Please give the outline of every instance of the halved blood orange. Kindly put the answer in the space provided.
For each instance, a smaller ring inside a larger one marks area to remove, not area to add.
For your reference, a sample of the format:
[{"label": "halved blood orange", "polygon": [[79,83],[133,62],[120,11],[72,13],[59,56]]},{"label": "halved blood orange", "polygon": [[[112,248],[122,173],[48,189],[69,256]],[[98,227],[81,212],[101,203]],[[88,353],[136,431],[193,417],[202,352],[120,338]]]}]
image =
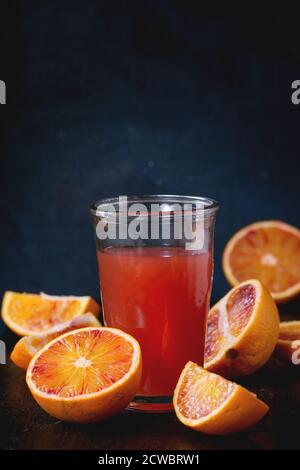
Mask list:
[{"label": "halved blood orange", "polygon": [[56,329],[57,325],[71,320],[76,317],[89,312],[98,317],[100,309],[98,303],[90,297],[86,296],[79,297],[73,296],[51,296],[43,293],[37,294],[20,293],[7,291],[4,296],[2,303],[2,319],[10,329],[20,336],[32,335],[45,332],[50,333]]},{"label": "halved blood orange", "polygon": [[52,333],[44,333],[22,337],[16,344],[11,354],[11,359],[17,366],[26,370],[33,356],[45,345],[57,337],[69,331],[82,328],[96,326],[101,326],[99,321],[92,313],[87,313],[75,318],[68,322],[62,323],[57,325]]},{"label": "halved blood orange", "polygon": [[138,388],[141,376],[141,354],[139,344],[134,338],[120,330],[106,327],[98,328],[90,327],[69,332],[55,339],[42,348],[31,361],[27,370],[26,381],[33,396],[39,405],[49,414],[63,421],[84,422],[100,421],[120,411],[126,407],[134,396]]},{"label": "halved blood orange", "polygon": [[276,345],[279,328],[279,316],[276,304],[266,288],[257,280],[249,280],[228,292],[210,311],[208,316],[205,351],[205,368],[229,378],[248,375],[254,372],[264,365],[270,357]]},{"label": "halved blood orange", "polygon": [[229,283],[234,287],[244,280],[255,278],[260,280],[267,288],[277,303],[285,302],[299,295],[300,291],[300,230],[297,228],[280,221],[261,221],[248,226],[237,232],[230,240],[225,248],[223,256],[223,269],[226,277]]},{"label": "halved blood orange", "polygon": [[275,351],[277,356],[287,363],[294,365],[300,365],[300,321],[289,321],[285,322],[280,322],[279,335]]},{"label": "halved blood orange", "polygon": [[267,405],[248,390],[213,373],[209,372],[196,364],[192,362],[188,362],[182,372],[176,387],[174,394],[173,402],[176,414],[179,420],[185,425],[197,431],[214,435],[220,435],[233,433],[241,431],[255,424],[266,415],[269,409]]}]

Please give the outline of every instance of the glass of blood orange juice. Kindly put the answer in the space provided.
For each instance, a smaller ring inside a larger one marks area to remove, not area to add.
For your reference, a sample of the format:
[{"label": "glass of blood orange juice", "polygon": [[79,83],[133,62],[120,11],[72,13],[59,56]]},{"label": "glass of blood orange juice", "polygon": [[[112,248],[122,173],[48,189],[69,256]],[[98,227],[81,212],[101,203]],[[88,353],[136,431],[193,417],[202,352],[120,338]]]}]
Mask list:
[{"label": "glass of blood orange juice", "polygon": [[142,350],[143,372],[139,392],[129,408],[142,411],[159,412],[172,410],[172,395],[181,371],[188,359],[203,365],[204,357],[206,322],[209,306],[212,281],[213,263],[213,236],[215,220],[218,203],[212,199],[188,196],[158,196],[127,197],[104,199],[91,205],[90,209],[95,230],[102,306],[105,325],[118,328],[130,334],[139,341]]}]

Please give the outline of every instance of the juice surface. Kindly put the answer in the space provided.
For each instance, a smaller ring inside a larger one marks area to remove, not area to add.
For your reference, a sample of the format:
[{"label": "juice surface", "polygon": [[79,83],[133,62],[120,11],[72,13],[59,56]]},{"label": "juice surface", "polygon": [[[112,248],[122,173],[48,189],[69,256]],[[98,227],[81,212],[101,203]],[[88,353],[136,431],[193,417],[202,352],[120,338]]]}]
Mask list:
[{"label": "juice surface", "polygon": [[141,248],[109,248],[98,252],[102,301],[106,326],[119,328],[135,337],[139,342],[142,350],[143,366],[143,376],[138,395],[149,396],[168,396],[172,395],[181,371],[188,359],[203,365],[206,320],[210,297],[212,270],[212,253],[195,252],[176,247],[145,247]]}]

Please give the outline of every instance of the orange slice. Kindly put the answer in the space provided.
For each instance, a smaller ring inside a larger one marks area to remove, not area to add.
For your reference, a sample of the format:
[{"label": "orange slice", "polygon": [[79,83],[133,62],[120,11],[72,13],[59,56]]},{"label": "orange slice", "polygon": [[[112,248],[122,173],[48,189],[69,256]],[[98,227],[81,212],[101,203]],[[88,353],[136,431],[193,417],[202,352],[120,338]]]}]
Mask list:
[{"label": "orange slice", "polygon": [[26,370],[32,358],[41,348],[52,340],[66,332],[82,328],[94,326],[101,326],[101,325],[97,318],[92,313],[88,313],[75,318],[69,322],[67,322],[57,325],[55,331],[49,334],[47,332],[41,334],[22,337],[16,344],[11,354],[11,359],[17,366]]},{"label": "orange slice", "polygon": [[214,435],[221,435],[239,432],[255,424],[266,415],[269,409],[267,405],[256,397],[257,396],[244,388],[213,373],[207,371],[196,364],[190,361],[186,365],[181,374],[174,393],[173,403],[177,417],[183,424],[197,431]]},{"label": "orange slice", "polygon": [[50,333],[56,329],[57,325],[71,320],[76,317],[88,312],[90,312],[97,316],[99,315],[100,307],[91,297],[59,296],[52,296],[44,294],[30,294],[7,291],[4,296],[2,304],[2,319],[9,328],[17,334],[21,336],[32,335],[45,332]]},{"label": "orange slice", "polygon": [[257,280],[249,280],[228,292],[210,311],[208,316],[205,351],[205,368],[229,378],[239,376],[245,376],[254,372],[264,365],[272,354],[278,338],[279,324],[279,316],[277,306],[266,288]]},{"label": "orange slice", "polygon": [[275,351],[277,356],[281,358],[284,361],[289,363],[293,365],[300,365],[300,321],[289,321],[287,322],[281,322],[279,330],[279,339],[278,339]]},{"label": "orange slice", "polygon": [[134,396],[138,388],[141,376],[141,354],[139,344],[134,338],[120,330],[104,327],[91,327],[69,332],[55,339],[42,348],[33,358],[27,370],[26,381],[33,396],[39,405],[48,413],[54,417],[64,421],[83,422],[100,421],[120,411],[126,407]]},{"label": "orange slice", "polygon": [[300,292],[300,230],[283,222],[277,221],[266,221],[255,223],[244,228],[236,233],[230,240],[225,248],[223,256],[223,270],[228,281],[232,286],[236,286],[241,282],[251,278],[259,279],[267,288],[275,300],[279,303],[285,302],[297,296]]}]

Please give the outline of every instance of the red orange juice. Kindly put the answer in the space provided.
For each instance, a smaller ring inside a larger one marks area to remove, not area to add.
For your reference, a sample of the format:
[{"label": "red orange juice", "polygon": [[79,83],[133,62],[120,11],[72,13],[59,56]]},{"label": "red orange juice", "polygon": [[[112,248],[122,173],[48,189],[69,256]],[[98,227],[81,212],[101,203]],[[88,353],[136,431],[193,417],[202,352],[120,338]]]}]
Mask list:
[{"label": "red orange juice", "polygon": [[120,328],[135,337],[139,342],[142,350],[143,366],[143,375],[138,395],[150,397],[172,395],[181,371],[188,359],[203,365],[206,321],[209,304],[212,275],[212,252],[194,251],[179,247],[151,247],[120,248],[116,247],[98,250],[98,259],[105,324],[112,327]]}]

